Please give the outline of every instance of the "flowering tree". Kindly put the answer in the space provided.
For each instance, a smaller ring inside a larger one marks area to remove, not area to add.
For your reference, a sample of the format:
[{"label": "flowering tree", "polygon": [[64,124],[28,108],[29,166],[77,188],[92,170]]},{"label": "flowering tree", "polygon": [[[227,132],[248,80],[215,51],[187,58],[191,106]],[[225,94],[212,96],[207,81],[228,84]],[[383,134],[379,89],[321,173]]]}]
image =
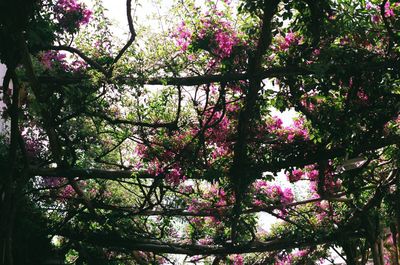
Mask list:
[{"label": "flowering tree", "polygon": [[[72,264],[166,264],[170,263],[227,264],[316,264],[330,259],[334,251],[349,264],[399,264],[400,194],[399,170],[399,53],[400,7],[396,1],[309,0],[219,1],[177,1],[170,11],[171,17],[163,22],[169,32],[148,32],[140,23],[134,24],[132,0],[125,1],[129,35],[126,43],[111,35],[111,21],[106,17],[100,1],[94,1],[92,9],[77,0],[15,1],[0,3],[0,61],[8,67],[2,86],[3,101],[7,105],[2,114],[11,129],[2,136],[1,152],[0,251],[3,264],[38,264],[56,254]],[[296,117],[290,122],[275,114],[290,109],[296,111]],[[261,226],[266,215],[278,221],[266,230]]]}]

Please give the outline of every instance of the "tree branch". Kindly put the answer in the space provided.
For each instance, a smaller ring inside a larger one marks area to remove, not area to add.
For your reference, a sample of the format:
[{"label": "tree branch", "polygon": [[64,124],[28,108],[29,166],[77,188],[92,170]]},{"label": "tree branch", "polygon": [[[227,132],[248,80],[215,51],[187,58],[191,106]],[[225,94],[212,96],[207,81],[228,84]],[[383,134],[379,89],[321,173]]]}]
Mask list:
[{"label": "tree branch", "polygon": [[[260,241],[229,246],[214,246],[174,243],[164,242],[157,240],[122,237],[118,235],[106,233],[90,233],[73,229],[64,229],[57,234],[73,239],[82,241],[87,243],[105,247],[112,249],[137,250],[142,251],[147,251],[157,253],[184,254],[189,255],[223,255],[241,253],[250,253],[272,251],[286,249],[301,248],[323,244],[336,242],[340,233],[343,237],[343,231],[338,231],[328,236],[317,238],[308,238],[300,240],[286,239],[277,239],[265,242],[258,242]],[[357,238],[361,235],[353,232],[354,233],[346,233],[346,238]]]},{"label": "tree branch", "polygon": [[108,73],[108,76],[111,76],[114,68],[114,66],[119,60],[130,46],[131,46],[134,41],[136,37],[136,33],[133,25],[133,21],[131,13],[131,4],[132,0],[127,0],[126,5],[126,12],[130,34],[129,40],[119,52],[113,61],[112,65]]}]

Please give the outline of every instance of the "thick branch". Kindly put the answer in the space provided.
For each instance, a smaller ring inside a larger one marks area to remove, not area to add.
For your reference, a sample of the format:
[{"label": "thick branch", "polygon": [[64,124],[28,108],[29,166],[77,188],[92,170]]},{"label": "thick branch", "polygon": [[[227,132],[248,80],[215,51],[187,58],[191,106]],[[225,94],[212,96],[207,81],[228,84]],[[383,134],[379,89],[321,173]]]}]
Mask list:
[{"label": "thick branch", "polygon": [[[102,179],[117,180],[123,178],[155,178],[156,176],[143,172],[125,170],[121,171],[97,169],[86,169],[72,168],[68,169],[56,168],[30,168],[29,172],[31,176],[62,177],[77,177],[81,179]],[[338,157],[346,155],[346,148],[344,147],[327,150],[312,151],[305,156],[293,157],[284,161],[273,163],[261,163],[256,165],[251,168],[251,171],[258,171],[265,172],[266,170],[277,171],[291,167],[299,167],[312,164],[316,162]],[[359,147],[354,153],[361,153],[367,151],[381,148],[390,145],[398,143],[400,140],[400,136],[392,136],[376,140]]]},{"label": "thick branch", "polygon": [[[298,248],[336,242],[338,237],[337,234],[344,234],[338,232],[329,236],[318,238],[311,238],[299,240],[287,239],[277,239],[265,242],[254,242],[232,246],[213,246],[175,243],[168,243],[157,240],[130,238],[126,238],[116,235],[101,233],[91,233],[81,232],[74,229],[60,231],[58,234],[66,237],[88,243],[113,249],[133,250],[144,251],[159,253],[184,254],[189,255],[220,255],[240,253],[249,253],[271,251],[286,249]],[[359,237],[359,234],[351,233],[345,235],[349,238]]]},{"label": "thick branch", "polygon": [[[134,82],[141,83],[145,85],[165,85],[188,86],[194,86],[213,83],[225,83],[253,79],[261,79],[274,78],[286,76],[296,76],[323,75],[330,76],[336,74],[338,71],[343,72],[349,71],[368,72],[372,72],[382,70],[396,70],[399,66],[399,62],[396,60],[389,60],[384,62],[361,62],[350,64],[333,64],[326,68],[326,65],[324,65],[325,72],[316,72],[313,68],[296,66],[280,67],[274,67],[254,73],[232,73],[209,75],[178,77],[156,77],[145,80],[132,77],[116,77],[116,80],[122,82]],[[56,78],[48,76],[42,76],[37,79],[42,83],[63,84],[72,84],[81,82],[83,78]]]},{"label": "thick branch", "polygon": [[[133,216],[156,216],[177,217],[181,217],[185,216],[190,217],[207,217],[211,216],[223,218],[231,215],[232,206],[228,206],[209,208],[202,209],[198,211],[189,211],[185,209],[175,209],[153,210],[144,210],[132,208],[132,206],[126,206],[110,205],[99,202],[94,202],[93,206],[98,209],[108,210],[112,211],[128,213]],[[316,198],[285,204],[280,204],[265,206],[254,207],[245,209],[241,212],[244,214],[252,214],[261,212],[265,212],[269,213],[274,210],[281,209],[287,209],[289,208],[316,202],[323,201],[321,200],[332,201],[345,200],[345,198],[340,198],[346,194],[342,193],[337,193],[339,194],[332,195],[328,198]]]},{"label": "thick branch", "polygon": [[[241,73],[229,73],[221,75],[208,75],[184,77],[173,77],[155,78],[144,81],[144,84],[149,85],[173,85],[192,86],[213,83],[230,82],[253,79],[262,79],[289,76],[294,76],[323,75],[330,76],[340,72],[340,73],[348,71],[353,72],[357,71],[360,72],[372,72],[380,70],[393,70],[399,67],[399,60],[389,60],[382,62],[361,62],[350,64],[332,64],[328,66],[324,65],[325,72],[315,72],[315,68],[296,66],[278,67],[274,67],[264,70],[258,70],[257,72]],[[129,77],[128,79],[132,81]]]},{"label": "thick branch", "polygon": [[104,114],[96,113],[87,113],[88,115],[102,119],[112,124],[122,124],[135,126],[153,128],[162,128],[175,129],[177,126],[176,121],[172,122],[157,122],[151,123],[139,121],[128,120],[126,119],[112,118]]},{"label": "thick branch", "polygon": [[57,168],[31,168],[29,171],[31,176],[59,177],[71,178],[90,179],[101,179],[116,180],[124,178],[131,178],[135,175],[135,178],[155,178],[155,176],[147,173],[142,173],[138,174],[138,172],[134,171],[125,170],[121,171],[110,170],[94,169],[83,169],[71,168],[67,169]]},{"label": "thick branch", "polygon": [[[237,140],[234,147],[233,162],[230,171],[230,179],[233,185],[235,194],[235,205],[233,209],[233,218],[231,231],[231,240],[235,243],[237,236],[237,224],[239,219],[241,208],[242,198],[246,191],[248,185],[251,181],[248,170],[248,143],[250,128],[254,125],[253,120],[259,111],[256,103],[261,85],[262,78],[250,78],[244,105],[240,112],[237,128]],[[266,50],[272,42],[271,26],[273,17],[280,1],[278,0],[264,2],[261,33],[256,50],[249,58],[247,73],[259,73],[262,68],[262,60]],[[254,175],[253,178],[258,176]]]},{"label": "thick branch", "polygon": [[[276,172],[282,169],[286,169],[290,167],[299,167],[334,158],[341,157],[345,156],[347,152],[347,146],[343,146],[328,150],[324,149],[311,150],[303,152],[300,156],[289,157],[288,159],[279,162],[265,163],[259,163],[252,167],[251,171],[258,172],[264,172],[269,171]],[[358,146],[353,150],[353,154],[360,154],[367,151],[374,150],[388,146],[393,144],[397,144],[400,140],[400,136],[393,135],[384,138],[376,139],[370,139],[370,141]]]}]

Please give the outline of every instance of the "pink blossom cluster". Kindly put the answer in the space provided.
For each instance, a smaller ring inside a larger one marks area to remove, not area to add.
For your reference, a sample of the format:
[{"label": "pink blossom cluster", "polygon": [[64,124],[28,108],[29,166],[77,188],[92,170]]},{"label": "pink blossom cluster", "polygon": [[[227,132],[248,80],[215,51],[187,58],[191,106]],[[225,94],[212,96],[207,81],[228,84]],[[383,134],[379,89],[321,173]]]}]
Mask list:
[{"label": "pink blossom cluster", "polygon": [[202,234],[202,238],[198,238],[199,236],[200,235],[196,235],[198,244],[205,245],[215,244],[214,239],[211,235],[216,233],[225,229],[226,225],[223,221],[219,218],[215,216],[209,216],[205,217],[195,217],[189,218],[190,223],[191,223],[190,227],[195,227],[197,231],[198,231]]},{"label": "pink blossom cluster", "polygon": [[312,112],[316,110],[319,104],[323,103],[324,101],[324,99],[317,97],[316,98],[317,94],[316,90],[311,92],[305,93],[302,97],[300,101],[300,104],[304,107],[310,112]]},{"label": "pink blossom cluster", "polygon": [[[196,196],[186,200],[188,207],[189,212],[197,213],[202,212],[207,213],[213,216],[201,217],[194,217],[190,218],[191,226],[195,226],[197,230],[201,231],[205,229],[210,229],[214,232],[224,229],[225,225],[222,219],[218,217],[219,213],[221,215],[228,210],[227,206],[228,207],[234,203],[234,196],[230,194],[227,194],[223,187],[221,187],[216,183],[202,188],[202,192],[201,196]],[[209,235],[205,235],[202,239],[198,240],[198,244],[209,244],[213,242],[213,240]]]},{"label": "pink blossom cluster", "polygon": [[289,265],[293,264],[293,257],[290,255],[284,255],[279,257],[280,256],[275,257],[275,261],[274,265]]},{"label": "pink blossom cluster", "polygon": [[307,110],[311,112],[315,110],[316,109],[316,105],[310,100],[306,98],[302,98],[304,99],[301,99],[300,104],[307,109]]},{"label": "pink blossom cluster", "polygon": [[188,128],[185,132],[180,132],[166,138],[154,139],[151,142],[160,144],[155,144],[150,147],[144,144],[138,144],[134,151],[136,158],[132,160],[134,167],[139,170],[146,170],[148,174],[160,176],[164,176],[166,182],[171,185],[176,186],[183,182],[186,178],[181,166],[181,162],[177,162],[176,156],[181,153],[183,148],[188,148],[187,145],[192,139],[200,134],[204,134],[204,138],[206,146],[207,158],[207,162],[209,166],[221,158],[228,158],[232,152],[232,144],[229,138],[232,133],[232,116],[237,115],[239,108],[236,104],[231,104],[227,103],[225,109],[226,111],[210,109],[203,114],[202,126]]},{"label": "pink blossom cluster", "polygon": [[169,139],[170,143],[169,149],[162,148],[158,148],[154,150],[143,144],[138,144],[135,149],[135,153],[139,161],[135,161],[135,168],[139,170],[144,169],[149,174],[157,176],[164,176],[166,183],[172,186],[176,186],[183,182],[186,178],[185,173],[182,169],[181,165],[175,161],[176,155],[185,145],[188,139],[192,139],[191,138],[196,131],[188,131],[190,132],[176,134]]},{"label": "pink blossom cluster", "polygon": [[254,194],[252,202],[254,206],[264,206],[272,204],[280,204],[285,205],[293,202],[294,196],[292,190],[289,188],[282,189],[279,185],[273,185],[263,180],[256,180],[253,185],[253,194]]},{"label": "pink blossom cluster", "polygon": [[[325,193],[334,193],[334,192],[339,190],[341,186],[342,182],[340,179],[335,179],[334,175],[331,173],[325,173],[324,185],[323,185]],[[320,196],[318,194],[317,196],[318,190],[318,181],[314,181],[310,182],[310,188],[313,193],[318,197]]]},{"label": "pink blossom cluster", "polygon": [[192,43],[198,49],[203,49],[208,51],[215,56],[217,60],[223,59],[231,56],[235,46],[242,44],[237,34],[230,23],[222,19],[222,12],[216,11],[215,14],[205,14],[200,20],[200,26],[195,32],[188,28],[185,22],[181,22],[172,36],[174,37],[176,44],[184,53],[188,48]]},{"label": "pink blossom cluster", "polygon": [[230,126],[230,121],[226,114],[221,111],[218,111],[211,113],[205,117],[206,121],[206,126],[210,127],[205,131],[205,135],[209,140],[211,143],[224,144],[226,143],[226,139],[229,134]]},{"label": "pink blossom cluster", "polygon": [[87,67],[87,63],[81,60],[75,60],[70,63],[67,62],[66,58],[66,54],[56,51],[45,51],[39,55],[39,61],[40,61],[44,68],[49,70],[59,68],[66,71],[73,72],[78,72],[86,68]]},{"label": "pink blossom cluster", "polygon": [[75,191],[71,185],[69,185],[65,186],[62,190],[61,188],[59,195],[61,198],[61,200],[65,200],[73,197],[76,195]]},{"label": "pink blossom cluster", "polygon": [[208,128],[204,131],[205,138],[211,150],[211,162],[221,157],[226,157],[231,151],[231,145],[228,140],[229,135],[231,135],[231,122],[227,115],[228,114],[221,111],[217,111],[205,116],[205,123]]},{"label": "pink blossom cluster", "polygon": [[42,64],[45,69],[51,69],[56,65],[60,66],[61,68],[66,69],[67,67],[66,60],[65,62],[66,55],[63,53],[62,53],[55,51],[46,51],[41,54],[39,58]]},{"label": "pink blossom cluster", "polygon": [[340,216],[335,210],[332,206],[329,201],[325,200],[323,200],[314,203],[315,209],[315,215],[319,224],[322,224],[327,222],[331,222],[338,223],[340,218]]},{"label": "pink blossom cluster", "polygon": [[[357,101],[354,103],[365,105],[369,104],[369,97],[366,91],[361,87],[355,87],[355,89],[358,89],[356,95],[357,97],[355,101]],[[348,82],[348,86],[350,89],[354,87],[353,77],[350,77]],[[342,87],[346,86],[345,85],[341,79],[338,84]],[[348,95],[347,91],[345,94],[346,98]]]},{"label": "pink blossom cluster", "polygon": [[151,175],[158,176],[163,175],[166,183],[173,186],[176,186],[183,182],[186,178],[186,177],[180,166],[176,163],[170,166],[168,166],[160,162],[159,158],[154,158],[154,159],[148,162],[147,165],[147,173]]},{"label": "pink blossom cluster", "polygon": [[396,241],[395,240],[396,235],[391,232],[390,232],[386,234],[384,241],[384,259],[385,265],[395,264],[395,263],[397,259],[396,255],[397,247],[395,244]]},{"label": "pink blossom cluster", "polygon": [[302,169],[296,168],[286,173],[286,175],[289,181],[292,182],[296,182],[300,180],[305,180],[316,181],[318,177],[319,173],[318,170],[314,169],[317,167],[314,165],[309,165]]},{"label": "pink blossom cluster", "polygon": [[242,255],[238,254],[235,254],[237,255],[233,255],[229,257],[230,263],[228,264],[239,265],[243,265],[244,263],[244,258]]},{"label": "pink blossom cluster", "polygon": [[[74,188],[70,185],[67,179],[63,177],[51,177],[43,176],[40,183],[41,187],[49,190],[49,195],[56,200],[60,202],[65,202],[69,199],[76,197],[76,193]],[[80,189],[81,189],[92,198],[98,196],[100,192],[98,188],[85,181],[75,179],[76,183]],[[102,190],[100,194],[106,197],[111,197],[111,192],[106,190],[106,191]]]},{"label": "pink blossom cluster", "polygon": [[212,244],[214,240],[212,238],[208,237],[204,238],[202,238],[198,240],[198,243],[201,245],[210,245]]},{"label": "pink blossom cluster", "polygon": [[231,195],[228,195],[224,189],[216,184],[212,184],[209,188],[204,190],[201,198],[194,198],[187,202],[188,204],[188,211],[196,213],[202,211],[215,211],[216,213],[220,213],[224,211],[224,207],[232,204],[235,198]]},{"label": "pink blossom cluster", "polygon": [[362,89],[361,89],[357,92],[357,96],[360,102],[364,104],[367,104],[369,100],[368,94]]},{"label": "pink blossom cluster", "polygon": [[278,35],[275,41],[276,41],[276,46],[273,48],[277,51],[287,51],[290,47],[295,46],[301,43],[302,39],[302,38],[297,35],[297,34],[290,31],[284,36],[280,35]]},{"label": "pink blossom cluster", "polygon": [[292,142],[296,139],[303,140],[308,140],[309,138],[309,134],[307,129],[305,128],[304,119],[299,118],[295,120],[293,124],[289,126],[283,126],[283,122],[282,121],[279,117],[275,116],[272,116],[267,122],[264,129],[261,130],[265,131],[266,130],[267,132],[275,135],[279,137],[279,139],[288,142]]},{"label": "pink blossom cluster", "polygon": [[[324,192],[329,194],[333,194],[333,193],[338,191],[341,187],[342,181],[338,179],[334,172],[335,172],[335,170],[333,164],[331,160],[328,160],[328,165],[323,174],[324,174],[324,182],[323,184]],[[310,184],[310,188],[311,192],[315,194],[314,197],[319,197],[318,192],[318,183],[321,179],[317,178],[316,179],[311,181]]]},{"label": "pink blossom cluster", "polygon": [[62,28],[69,33],[75,33],[81,25],[84,25],[89,23],[92,13],[92,11],[88,9],[82,4],[79,3],[75,0],[58,0],[54,8],[55,17],[59,24],[61,28]]},{"label": "pink blossom cluster", "polygon": [[174,164],[173,168],[169,170],[166,174],[165,179],[168,184],[175,186],[179,185],[182,181],[186,180],[186,176],[183,173],[181,168],[176,164]]},{"label": "pink blossom cluster", "polygon": [[192,33],[186,25],[185,22],[182,21],[178,26],[175,33],[172,36],[175,40],[177,46],[180,47],[181,51],[185,52],[188,48],[192,40]]},{"label": "pink blossom cluster", "polygon": [[315,60],[316,62],[319,56],[320,56],[321,50],[320,48],[315,48],[317,49],[314,49],[311,55],[310,61],[309,59],[308,61],[307,59],[306,64],[310,65],[314,63],[315,63]]},{"label": "pink blossom cluster", "polygon": [[63,185],[64,185],[66,181],[65,178],[59,177],[43,177],[41,186],[48,188],[58,188]]},{"label": "pink blossom cluster", "polygon": [[[313,193],[315,197],[319,197],[318,192],[319,171],[316,164],[311,164],[313,165],[308,165],[303,168],[296,168],[286,172],[286,175],[289,181],[293,183],[302,180],[306,180],[310,181],[310,189],[311,193]],[[324,173],[324,188],[325,192],[332,193],[338,190],[341,186],[341,180],[336,178],[331,160],[328,166]]]},{"label": "pink blossom cluster", "polygon": [[[201,19],[201,28],[199,32],[194,41],[200,42],[205,40],[209,41],[208,45],[211,52],[221,59],[228,57],[230,57],[234,47],[240,43],[240,39],[238,38],[237,34],[233,29],[230,23],[221,19],[214,19],[211,17],[205,17]],[[221,13],[217,12],[218,17],[223,15]]]},{"label": "pink blossom cluster", "polygon": [[[229,139],[232,135],[232,130],[234,125],[232,117],[238,116],[239,108],[238,103],[227,103],[225,107],[225,111],[220,110],[216,111],[212,108],[206,111],[203,116],[203,120],[202,125],[203,125],[204,133],[205,138],[208,149],[210,152],[210,159],[207,161],[211,164],[215,161],[222,157],[228,157],[232,152],[232,143]],[[202,128],[193,129],[195,133],[199,133]],[[210,93],[216,93],[211,86],[212,92]]]},{"label": "pink blossom cluster", "polygon": [[228,29],[218,29],[214,35],[216,47],[214,47],[213,52],[219,55],[220,59],[221,58],[229,57],[231,54],[234,46],[239,43],[239,39],[237,38],[235,33],[231,30],[226,30],[231,28],[228,28],[229,24],[227,24],[226,27]]},{"label": "pink blossom cluster", "polygon": [[68,65],[68,69],[73,72],[78,72],[83,70],[87,68],[88,64],[85,61],[81,60],[75,60],[73,61]]},{"label": "pink blossom cluster", "polygon": [[25,140],[25,146],[27,155],[30,159],[38,157],[39,154],[43,148],[42,143],[39,141],[27,138],[23,140]]},{"label": "pink blossom cluster", "polygon": [[290,253],[282,255],[279,255],[275,256],[275,261],[274,265],[285,265],[300,264],[297,262],[301,261],[302,258],[306,257],[310,254],[310,250],[308,249],[303,249],[305,250],[300,250]]},{"label": "pink blossom cluster", "polygon": [[[373,23],[378,23],[381,21],[380,8],[378,5],[375,5],[370,2],[367,2],[366,5],[366,10],[370,10],[375,12],[371,15],[371,19]],[[391,5],[390,1],[386,1],[385,5],[384,6],[384,17],[387,18],[395,17],[395,11],[394,13],[395,8],[399,6],[400,4],[400,3],[396,3],[392,5]]]},{"label": "pink blossom cluster", "polygon": [[72,186],[68,184],[66,183],[68,183],[66,179],[61,177],[44,177],[43,176],[41,185],[43,188],[50,189],[50,195],[60,201],[64,201],[75,196],[75,192]]}]

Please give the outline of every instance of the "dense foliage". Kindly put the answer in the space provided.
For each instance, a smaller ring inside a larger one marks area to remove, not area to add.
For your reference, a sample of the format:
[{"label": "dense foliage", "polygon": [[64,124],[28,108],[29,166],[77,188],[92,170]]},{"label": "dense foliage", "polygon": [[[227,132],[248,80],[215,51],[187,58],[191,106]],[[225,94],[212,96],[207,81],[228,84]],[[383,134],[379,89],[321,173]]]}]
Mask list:
[{"label": "dense foliage", "polygon": [[[152,31],[144,21],[136,21],[132,11],[138,3],[126,0],[127,42],[113,35],[112,24],[100,0],[85,3],[74,0],[2,0],[0,4],[0,61],[8,67],[2,86],[3,124],[7,125],[1,140],[0,223],[0,255],[2,264],[46,264],[60,258],[69,264],[319,264],[338,255],[348,264],[399,264],[400,194],[399,164],[400,122],[400,4],[392,0],[265,0],[261,1],[241,0],[175,1],[167,16],[158,18],[163,27]],[[263,222],[277,220],[271,227]],[[281,113],[295,113],[290,118]]]}]

